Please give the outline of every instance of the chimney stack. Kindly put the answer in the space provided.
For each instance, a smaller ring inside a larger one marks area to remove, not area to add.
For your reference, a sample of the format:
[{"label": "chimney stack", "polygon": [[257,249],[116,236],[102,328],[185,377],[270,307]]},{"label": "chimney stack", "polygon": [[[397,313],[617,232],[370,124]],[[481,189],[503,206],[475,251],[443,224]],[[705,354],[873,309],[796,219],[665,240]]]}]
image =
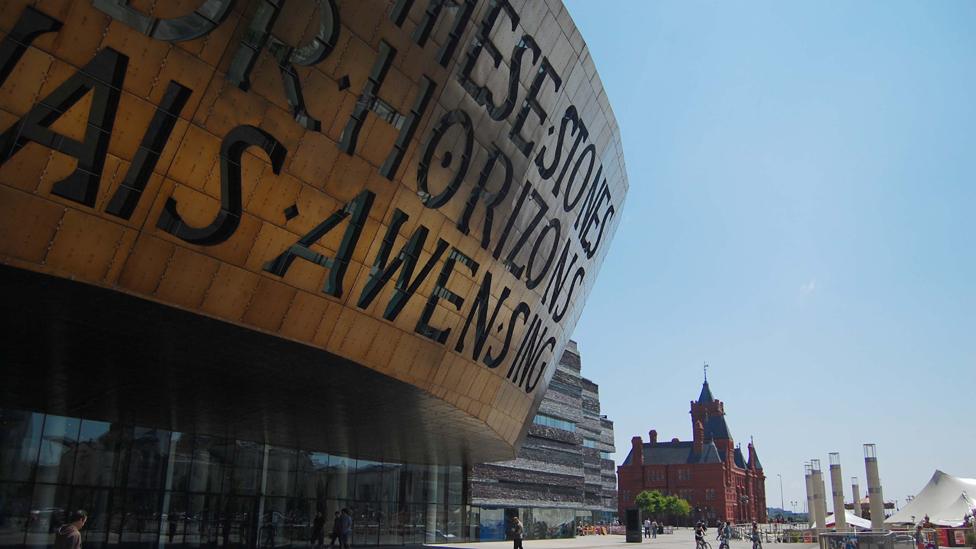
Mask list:
[{"label": "chimney stack", "polygon": [[860,517],[862,516],[862,513],[860,501],[860,492],[858,478],[856,477],[852,477],[852,488],[854,505],[854,509],[853,511],[855,516]]},{"label": "chimney stack", "polygon": [[632,444],[631,465],[638,467],[641,467],[643,464],[643,444],[640,436],[632,437]]},{"label": "chimney stack", "polygon": [[650,430],[649,433],[649,440],[651,445],[653,446],[657,444],[657,431],[655,430]]},{"label": "chimney stack", "polygon": [[694,426],[694,437],[693,441],[694,445],[694,452],[697,454],[701,454],[703,450],[704,428],[702,423],[700,420],[696,420]]}]

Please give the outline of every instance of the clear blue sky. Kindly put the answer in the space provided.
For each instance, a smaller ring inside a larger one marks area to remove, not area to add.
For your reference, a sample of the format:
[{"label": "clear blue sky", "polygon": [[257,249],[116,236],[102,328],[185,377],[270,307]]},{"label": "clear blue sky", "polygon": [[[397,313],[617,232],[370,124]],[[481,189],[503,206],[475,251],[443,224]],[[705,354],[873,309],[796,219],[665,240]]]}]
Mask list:
[{"label": "clear blue sky", "polygon": [[689,401],[697,397],[706,360],[713,394],[725,402],[731,435],[744,445],[753,434],[767,477],[767,503],[780,506],[778,475],[782,473],[786,506],[804,507],[803,461],[840,451],[845,477],[858,476],[866,493],[861,443],[876,442],[885,497],[902,505],[939,468],[954,475],[976,477],[976,52],[976,2],[740,2],[567,0],[567,5],[588,44],[621,128],[630,187],[621,225],[574,336],[579,341],[585,375],[600,384],[603,410],[615,423],[618,464],[628,452],[631,436],[656,428],[662,438],[690,439]]}]

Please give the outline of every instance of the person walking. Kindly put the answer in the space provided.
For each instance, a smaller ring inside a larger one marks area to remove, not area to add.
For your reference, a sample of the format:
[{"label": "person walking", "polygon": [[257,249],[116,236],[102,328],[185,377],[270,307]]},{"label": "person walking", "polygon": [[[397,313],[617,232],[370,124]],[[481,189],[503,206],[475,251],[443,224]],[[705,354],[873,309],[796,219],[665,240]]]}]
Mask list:
[{"label": "person walking", "polygon": [[352,526],[353,522],[351,512],[348,508],[343,508],[340,515],[340,528],[339,533],[340,547],[343,549],[348,549],[350,545],[350,541],[352,530]]},{"label": "person walking", "polygon": [[83,529],[87,521],[88,516],[85,510],[76,510],[71,513],[66,524],[63,525],[58,529],[55,540],[54,549],[81,549],[81,537],[80,530]]},{"label": "person walking", "polygon": [[643,524],[643,528],[644,538],[646,539],[650,537],[651,522],[649,518],[645,518]]},{"label": "person walking", "polygon": [[652,539],[656,539],[658,532],[659,526],[655,519],[651,524]]},{"label": "person walking", "polygon": [[338,510],[334,514],[333,527],[330,536],[330,543],[329,548],[333,547],[336,541],[338,540],[341,546],[340,532],[341,530],[341,514]]},{"label": "person walking", "polygon": [[317,512],[313,522],[310,544],[316,549],[320,549],[324,544],[324,528],[325,520],[323,515],[321,512]]},{"label": "person walking", "polygon": [[523,543],[524,529],[523,525],[521,521],[518,517],[513,517],[513,549],[523,549]]}]

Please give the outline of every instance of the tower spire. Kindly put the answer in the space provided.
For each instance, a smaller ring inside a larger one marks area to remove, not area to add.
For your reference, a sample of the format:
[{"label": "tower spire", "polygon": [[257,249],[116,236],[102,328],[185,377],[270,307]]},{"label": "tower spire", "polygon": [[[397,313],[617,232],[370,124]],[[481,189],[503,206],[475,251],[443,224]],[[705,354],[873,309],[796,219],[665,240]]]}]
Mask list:
[{"label": "tower spire", "polygon": [[707,383],[707,370],[709,366],[707,362],[705,362],[703,367],[704,373],[704,382]]}]

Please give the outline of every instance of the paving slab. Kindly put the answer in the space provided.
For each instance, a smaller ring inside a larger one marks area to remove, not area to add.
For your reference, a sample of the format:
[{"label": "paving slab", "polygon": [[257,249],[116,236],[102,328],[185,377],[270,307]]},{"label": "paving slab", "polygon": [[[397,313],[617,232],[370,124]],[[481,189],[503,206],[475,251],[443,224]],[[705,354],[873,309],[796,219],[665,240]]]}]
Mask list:
[{"label": "paving slab", "polygon": [[[524,549],[581,549],[602,548],[615,546],[624,549],[625,547],[645,549],[695,549],[693,530],[680,528],[668,535],[660,535],[655,539],[646,539],[639,543],[626,543],[624,535],[598,535],[584,536],[568,539],[523,540]],[[513,545],[513,541],[494,541],[492,542],[478,542],[430,545],[426,547],[437,547],[445,549],[510,549]],[[788,544],[764,543],[765,549],[800,549],[816,549],[819,545],[796,543]],[[730,549],[752,549],[752,542],[743,540],[731,540]],[[707,531],[707,539],[713,549],[718,549],[718,543],[715,539],[715,528]]]}]

